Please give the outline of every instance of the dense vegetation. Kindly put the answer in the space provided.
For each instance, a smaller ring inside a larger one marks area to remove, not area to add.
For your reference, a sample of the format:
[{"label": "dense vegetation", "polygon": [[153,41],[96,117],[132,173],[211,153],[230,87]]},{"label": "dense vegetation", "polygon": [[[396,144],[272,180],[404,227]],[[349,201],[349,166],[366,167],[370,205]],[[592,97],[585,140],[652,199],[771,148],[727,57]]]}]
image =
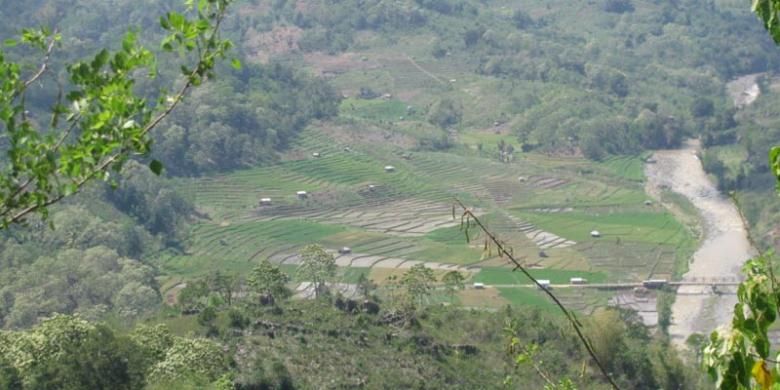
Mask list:
[{"label": "dense vegetation", "polygon": [[155,134],[156,143],[153,156],[166,163],[167,170],[173,175],[196,175],[249,167],[275,160],[277,151],[283,150],[311,120],[328,118],[336,114],[340,97],[324,82],[310,78],[278,64],[269,66],[246,64],[240,71],[228,72],[218,81],[204,87],[188,100],[188,105],[174,114],[173,120]]},{"label": "dense vegetation", "polygon": [[[550,151],[563,152],[579,149],[588,157],[602,159],[607,154],[631,154],[645,148],[658,148],[678,145],[683,136],[699,135],[705,127],[725,132],[729,104],[721,95],[724,82],[739,75],[777,69],[779,59],[752,16],[729,2],[699,1],[652,2],[604,1],[574,6],[558,3],[521,2],[510,7],[483,7],[470,1],[418,0],[390,4],[382,1],[325,3],[316,1],[299,8],[295,2],[275,2],[266,18],[253,19],[253,30],[264,31],[277,28],[280,19],[293,24],[302,30],[298,46],[304,52],[322,50],[334,53],[361,49],[368,44],[358,38],[361,31],[376,31],[388,45],[411,35],[421,35],[427,39],[425,56],[471,68],[475,73],[506,80],[500,91],[507,98],[493,114],[501,121],[509,121],[520,143]],[[734,41],[743,42],[738,46],[727,44]]]},{"label": "dense vegetation", "polygon": [[[606,388],[602,377],[588,367],[586,354],[560,318],[535,311],[506,309],[499,312],[433,307],[424,307],[365,304],[333,296],[307,301],[261,303],[253,293],[229,305],[220,298],[221,292],[207,288],[207,293],[221,303],[193,315],[161,317],[170,325],[140,326],[125,333],[103,325],[93,325],[74,317],[56,316],[27,331],[0,333],[0,381],[10,389],[21,384],[33,388],[67,387],[154,388],[213,386],[234,386],[239,389],[332,387],[449,388],[496,388],[502,383],[523,388],[542,388],[546,381],[535,372],[540,368],[555,378],[569,378],[579,388]],[[700,377],[666,343],[653,336],[630,313],[606,310],[588,320],[586,325],[601,359],[606,363],[620,385],[631,389],[695,388]],[[516,349],[536,351],[523,361],[505,349],[511,339],[521,340]],[[172,335],[168,326],[193,332],[186,338]]]},{"label": "dense vegetation", "polygon": [[705,169],[715,178],[720,189],[726,192],[735,191],[742,210],[754,231],[754,238],[765,248],[778,248],[778,233],[776,223],[780,211],[773,193],[775,189],[773,172],[771,171],[768,158],[769,148],[776,143],[780,136],[777,125],[778,114],[777,109],[780,95],[776,91],[776,79],[769,75],[762,75],[758,80],[761,94],[754,103],[737,114],[736,119],[727,130],[713,131],[702,158]]},{"label": "dense vegetation", "polygon": [[[771,185],[766,149],[780,137],[776,129],[778,93],[771,77],[761,78],[762,98],[735,116],[724,83],[741,74],[778,71],[780,58],[742,2],[603,0],[573,5],[568,1],[479,2],[470,0],[358,1],[282,1],[237,3],[222,25],[242,66],[215,65],[217,77],[195,90],[151,135],[151,152],[131,157],[109,184],[99,184],[52,208],[49,220],[36,220],[0,231],[0,347],[0,388],[242,388],[382,387],[539,388],[550,384],[544,373],[580,388],[607,388],[562,319],[552,314],[547,302],[495,258],[482,258],[455,227],[438,228],[410,238],[360,230],[385,213],[412,219],[419,209],[457,194],[488,210],[499,231],[515,233],[526,224],[570,247],[539,248],[541,242],[519,234],[514,243],[529,261],[555,266],[535,272],[560,284],[581,275],[594,282],[679,275],[695,241],[686,225],[644,199],[641,152],[678,145],[685,137],[700,136],[707,150],[701,159],[723,189],[740,189],[746,215],[769,244],[778,207],[764,198]],[[178,1],[40,1],[7,1],[0,13],[0,37],[12,37],[29,24],[50,25],[63,37],[52,58],[52,68],[95,55],[98,47],[116,48],[127,28],[140,27],[139,41],[153,47],[165,36],[158,17],[178,7]],[[623,388],[700,388],[707,385],[664,336],[668,313],[660,319],[660,332],[647,329],[629,311],[604,309],[607,294],[569,292],[600,358]],[[326,251],[308,246],[294,263],[288,255],[317,240],[333,248],[348,244],[369,254],[482,267],[472,275],[417,265],[379,276],[367,267],[338,267]],[[24,117],[43,125],[67,74],[51,72],[28,92]],[[158,79],[140,81],[133,90],[148,97],[181,74],[177,64],[193,55],[172,53],[154,64]],[[505,283],[493,303],[463,293],[466,282]],[[41,53],[11,46],[7,58],[24,62],[31,73]],[[328,291],[336,281],[357,286],[359,299]],[[288,287],[312,281],[311,299],[303,299]],[[273,193],[273,209],[258,208],[258,197]],[[597,226],[608,239],[589,242],[592,226]],[[359,208],[363,203],[388,207],[375,214]],[[396,165],[380,178],[385,163]],[[315,194],[295,197],[302,188]]]}]

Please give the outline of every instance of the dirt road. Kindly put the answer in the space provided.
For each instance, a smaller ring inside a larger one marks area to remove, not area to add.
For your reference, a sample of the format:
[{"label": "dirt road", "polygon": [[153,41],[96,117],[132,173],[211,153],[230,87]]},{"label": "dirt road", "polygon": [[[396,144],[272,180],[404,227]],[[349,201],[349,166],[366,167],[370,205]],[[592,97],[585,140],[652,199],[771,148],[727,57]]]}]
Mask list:
[{"label": "dirt road", "polygon": [[[708,179],[696,154],[699,147],[698,141],[688,141],[681,149],[658,151],[654,154],[655,163],[645,165],[648,182],[648,192],[657,195],[661,188],[665,187],[686,197],[696,208],[700,214],[704,236],[701,245],[694,255],[688,271],[684,276],[684,281],[705,278],[732,278],[740,273],[741,265],[755,253],[747,238],[747,231],[734,204],[717,190],[712,182]],[[672,322],[669,331],[672,341],[678,345],[683,345],[688,336],[695,332],[707,334],[720,325],[730,322],[733,307],[736,302],[736,295],[716,295],[710,292],[702,295],[686,295],[711,290],[706,286],[681,286],[672,309]]]}]

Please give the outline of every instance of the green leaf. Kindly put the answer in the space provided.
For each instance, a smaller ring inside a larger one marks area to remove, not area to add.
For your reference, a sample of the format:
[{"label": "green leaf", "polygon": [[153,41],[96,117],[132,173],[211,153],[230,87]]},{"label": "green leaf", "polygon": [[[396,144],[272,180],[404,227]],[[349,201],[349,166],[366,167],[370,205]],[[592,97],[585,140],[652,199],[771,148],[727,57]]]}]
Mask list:
[{"label": "green leaf", "polygon": [[96,71],[103,67],[107,62],[109,58],[109,52],[105,49],[103,49],[96,55],[91,64],[92,67],[94,71]]},{"label": "green leaf", "polygon": [[178,13],[174,12],[170,12],[168,15],[168,19],[172,27],[180,32],[183,28],[186,20],[184,16]]},{"label": "green leaf", "polygon": [[160,19],[160,25],[163,29],[168,30],[170,29],[170,25],[167,19],[163,16],[161,16]]},{"label": "green leaf", "polygon": [[19,43],[14,39],[7,39],[4,41],[4,45],[10,47],[16,46]]},{"label": "green leaf", "polygon": [[240,70],[242,66],[240,60],[233,58],[231,62],[232,67],[236,70]]},{"label": "green leaf", "polygon": [[770,149],[769,156],[769,165],[772,173],[775,177],[778,182],[778,190],[780,190],[780,146],[775,146]]},{"label": "green leaf", "polygon": [[151,170],[155,175],[159,176],[161,173],[163,168],[163,164],[159,161],[155,159],[156,160],[152,160],[149,166]]},{"label": "green leaf", "polygon": [[130,52],[135,45],[137,41],[137,34],[133,31],[128,31],[125,36],[122,42],[122,47],[125,52]]},{"label": "green leaf", "polygon": [[171,42],[171,41],[166,39],[162,42],[161,46],[164,51],[170,52],[173,50],[173,46]]}]

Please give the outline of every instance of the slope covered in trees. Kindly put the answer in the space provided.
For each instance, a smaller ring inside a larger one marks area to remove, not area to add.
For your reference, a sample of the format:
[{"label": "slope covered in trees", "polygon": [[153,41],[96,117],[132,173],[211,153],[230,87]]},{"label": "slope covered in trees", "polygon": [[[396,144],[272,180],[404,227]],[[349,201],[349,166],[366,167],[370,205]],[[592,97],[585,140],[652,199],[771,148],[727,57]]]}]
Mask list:
[{"label": "slope covered in trees", "polygon": [[[696,240],[692,230],[666,209],[647,200],[641,169],[644,150],[676,146],[685,137],[701,135],[709,146],[739,141],[752,157],[777,136],[762,129],[768,124],[734,119],[724,83],[739,74],[776,71],[780,58],[743,4],[733,1],[655,1],[621,0],[522,2],[452,0],[378,1],[283,1],[237,3],[223,22],[224,35],[235,41],[240,70],[219,63],[216,77],[186,97],[184,104],[152,132],[152,154],[133,157],[117,177],[116,188],[97,184],[51,210],[52,229],[38,219],[0,232],[0,323],[0,371],[0,385],[105,387],[232,386],[239,388],[384,387],[499,387],[537,388],[551,383],[545,373],[583,389],[607,387],[559,317],[551,316],[546,299],[514,276],[501,258],[481,254],[446,217],[452,195],[474,205],[540,273],[561,284],[581,275],[603,282],[678,277]],[[51,57],[54,70],[67,61],[94,55],[99,46],[117,47],[125,30],[139,26],[143,42],[155,46],[163,36],[158,17],[179,6],[178,1],[57,1],[7,1],[0,11],[0,35],[8,38],[29,22],[53,26],[64,38]],[[646,329],[628,312],[603,309],[612,293],[560,288],[561,298],[583,316],[600,358],[624,388],[701,388],[700,376],[677,356],[663,334],[663,311],[656,331]],[[45,124],[65,74],[51,72],[29,91],[27,118]],[[187,54],[175,53],[157,62],[158,80],[140,82],[136,89],[151,96],[157,85],[174,81]],[[768,171],[763,161],[751,159],[736,171],[735,182],[748,186]],[[46,346],[27,357],[28,344],[63,330],[78,341]],[[343,250],[345,257],[299,256],[299,249],[314,242]],[[334,282],[356,287],[370,301],[358,303],[325,290]],[[8,48],[9,58],[34,65],[39,56],[20,48]],[[67,317],[44,320],[56,313],[78,314],[78,318],[120,324],[116,329]],[[299,299],[307,293],[287,290],[303,282],[314,282],[313,301]],[[125,324],[166,322],[177,336],[164,332]],[[302,272],[297,264],[315,257],[328,263]],[[705,154],[704,161],[714,171],[732,166]],[[665,194],[663,200],[685,215],[686,203]],[[478,280],[502,286],[479,290],[461,288]],[[163,178],[146,167],[152,159],[163,162]],[[767,100],[749,109],[770,112],[772,105]],[[107,367],[119,377],[89,376]],[[72,366],[86,355],[93,366]],[[205,355],[219,364],[198,366]],[[510,303],[524,309],[504,311]]]},{"label": "slope covered in trees", "polygon": [[[192,333],[185,337],[174,335],[166,325],[141,325],[125,333],[68,316],[56,316],[26,331],[0,332],[0,383],[7,388],[111,388],[211,388],[222,389],[347,387],[392,388],[497,388],[503,383],[515,388],[541,388],[548,383],[535,370],[542,370],[553,379],[569,378],[577,388],[591,389],[606,388],[603,378],[585,365],[588,357],[560,319],[531,310],[507,310],[499,313],[432,308],[417,311],[405,327],[397,320],[399,313],[385,310],[375,314],[342,311],[323,300],[308,302],[280,302],[275,307],[263,307],[251,302],[240,302],[212,319],[199,315],[199,324],[191,317],[183,319]],[[655,389],[659,387],[695,388],[701,379],[694,368],[686,366],[669,346],[655,339],[626,312],[604,311],[587,321],[587,327],[604,360],[620,385],[631,389]],[[525,359],[517,359],[513,352],[506,349],[512,339],[522,340],[516,351],[535,350]],[[178,319],[170,319],[179,328],[184,324]]]},{"label": "slope covered in trees", "polygon": [[[724,82],[739,75],[777,69],[778,56],[757,22],[741,3],[706,1],[597,1],[573,5],[567,2],[478,3],[466,1],[338,2],[337,4],[306,2],[305,6],[292,1],[274,3],[266,17],[249,21],[254,31],[275,31],[280,20],[296,25],[300,40],[292,40],[293,53],[323,51],[335,54],[354,51],[363,53],[382,64],[390,64],[407,54],[441,69],[439,63],[470,70],[472,81],[475,74],[504,81],[495,93],[504,98],[493,107],[477,105],[482,112],[466,112],[464,124],[486,126],[495,120],[508,121],[519,142],[550,151],[565,151],[578,147],[591,158],[602,158],[607,154],[631,154],[643,149],[677,145],[683,136],[699,135],[703,124],[730,107],[722,95]],[[397,81],[389,84],[377,74],[363,86],[402,94],[404,87]],[[438,95],[448,95],[469,106],[475,96],[458,93],[460,80],[451,88],[437,88]],[[490,88],[480,87],[482,95]]]}]

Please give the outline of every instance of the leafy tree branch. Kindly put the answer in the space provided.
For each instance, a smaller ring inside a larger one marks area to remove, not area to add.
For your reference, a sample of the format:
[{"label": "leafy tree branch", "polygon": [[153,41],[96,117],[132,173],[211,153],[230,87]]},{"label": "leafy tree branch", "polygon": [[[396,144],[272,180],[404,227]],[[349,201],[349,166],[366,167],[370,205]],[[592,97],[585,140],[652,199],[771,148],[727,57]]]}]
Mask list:
[{"label": "leafy tree branch", "polygon": [[[61,35],[45,30],[24,30],[19,41],[9,40],[5,45],[13,46],[19,43],[43,51],[43,61],[37,71],[26,81],[21,80],[21,65],[8,60],[5,51],[0,51],[0,121],[3,125],[3,136],[7,138],[7,161],[3,161],[0,180],[0,222],[3,226],[24,221],[32,212],[47,217],[47,207],[80,191],[83,186],[95,179],[112,182],[111,171],[118,172],[126,161],[135,155],[145,156],[150,152],[152,143],[149,133],[171,114],[190,89],[213,77],[217,62],[225,58],[233,43],[220,37],[220,26],[232,0],[189,0],[185,14],[171,12],[160,18],[160,25],[167,33],[161,44],[163,52],[176,52],[183,57],[194,56],[193,65],[181,65],[182,83],[171,96],[161,88],[152,96],[144,96],[135,91],[137,75],[145,71],[150,79],[156,76],[156,56],[139,44],[137,32],[129,32],[122,42],[121,49],[114,52],[104,49],[89,60],[72,63],[65,67],[71,88],[63,98],[61,94],[51,111],[52,119],[48,127],[40,127],[26,115],[25,93],[41,76],[50,71],[49,61]],[[149,167],[156,174],[161,174],[162,164],[154,159]],[[234,67],[241,66],[234,60]]]}]

